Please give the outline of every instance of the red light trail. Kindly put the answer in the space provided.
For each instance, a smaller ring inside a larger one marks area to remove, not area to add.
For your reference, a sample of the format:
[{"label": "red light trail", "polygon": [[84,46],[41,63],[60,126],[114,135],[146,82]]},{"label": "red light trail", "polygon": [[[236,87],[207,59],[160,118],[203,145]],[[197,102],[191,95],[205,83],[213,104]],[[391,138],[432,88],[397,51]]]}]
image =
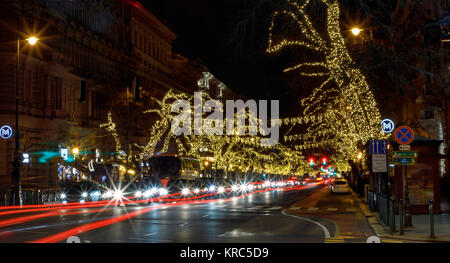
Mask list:
[{"label": "red light trail", "polygon": [[161,208],[169,207],[178,206],[186,204],[198,204],[218,202],[229,202],[238,199],[243,198],[256,193],[267,192],[267,191],[276,190],[288,191],[293,190],[299,190],[307,188],[318,184],[311,184],[307,186],[297,186],[285,188],[272,188],[257,190],[238,196],[231,197],[223,199],[198,200],[194,201],[190,200],[173,203],[168,203],[157,205],[152,207],[144,208],[140,210],[131,212],[123,215],[100,221],[79,226],[60,233],[36,240],[29,242],[32,243],[55,243],[63,240],[68,238],[68,237],[76,235],[96,229],[124,221],[125,220],[144,214],[156,209]]}]

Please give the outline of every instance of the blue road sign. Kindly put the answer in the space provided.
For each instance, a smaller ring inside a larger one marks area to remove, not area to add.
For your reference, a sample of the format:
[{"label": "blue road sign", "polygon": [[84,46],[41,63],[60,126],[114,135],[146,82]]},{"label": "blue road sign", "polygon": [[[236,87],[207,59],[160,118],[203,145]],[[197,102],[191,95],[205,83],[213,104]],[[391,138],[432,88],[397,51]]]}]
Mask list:
[{"label": "blue road sign", "polygon": [[388,141],[386,140],[371,140],[370,143],[370,154],[387,154],[388,152]]},{"label": "blue road sign", "polygon": [[7,139],[11,138],[13,134],[13,130],[10,126],[6,125],[5,125],[0,128],[0,137],[3,139]]}]

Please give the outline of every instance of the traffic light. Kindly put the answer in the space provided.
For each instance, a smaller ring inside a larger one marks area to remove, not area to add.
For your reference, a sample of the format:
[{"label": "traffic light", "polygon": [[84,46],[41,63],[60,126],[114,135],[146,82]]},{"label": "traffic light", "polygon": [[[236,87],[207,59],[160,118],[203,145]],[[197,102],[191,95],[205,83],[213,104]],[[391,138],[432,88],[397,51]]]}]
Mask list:
[{"label": "traffic light", "polygon": [[325,157],[323,157],[322,160],[323,165],[326,165],[327,163],[327,158]]},{"label": "traffic light", "polygon": [[314,164],[314,158],[310,158],[309,161],[309,165],[313,166]]}]

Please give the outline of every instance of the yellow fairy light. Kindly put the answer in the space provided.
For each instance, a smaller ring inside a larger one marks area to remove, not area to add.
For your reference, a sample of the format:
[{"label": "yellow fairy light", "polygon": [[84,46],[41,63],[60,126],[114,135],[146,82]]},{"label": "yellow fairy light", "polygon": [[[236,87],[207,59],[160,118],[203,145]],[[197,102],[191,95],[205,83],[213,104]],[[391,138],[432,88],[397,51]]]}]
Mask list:
[{"label": "yellow fairy light", "polygon": [[[368,140],[386,138],[379,128],[381,116],[373,94],[365,78],[359,69],[355,65],[349,54],[342,36],[339,21],[340,13],[338,1],[321,1],[326,7],[326,29],[327,37],[320,36],[314,27],[306,11],[310,1],[306,0],[303,4],[288,0],[289,10],[275,11],[270,25],[267,53],[274,53],[280,51],[284,48],[296,46],[300,48],[307,49],[322,55],[325,61],[303,62],[283,70],[285,72],[297,70],[300,75],[308,77],[317,77],[325,79],[319,87],[313,90],[311,95],[301,100],[304,109],[303,116],[279,121],[283,124],[309,124],[307,133],[302,135],[302,140],[307,140],[313,135],[319,135],[317,139],[323,143],[308,143],[299,147],[303,149],[308,148],[321,147],[326,144],[333,148],[336,155],[335,161],[342,168],[348,169],[347,160],[354,158],[353,152],[358,151],[358,145],[364,145]],[[276,19],[282,15],[289,17],[296,21],[303,40],[285,39],[274,44],[273,37],[273,31]],[[356,35],[360,33],[361,29],[355,28],[351,31]],[[291,140],[299,138],[286,136],[285,140]]]}]

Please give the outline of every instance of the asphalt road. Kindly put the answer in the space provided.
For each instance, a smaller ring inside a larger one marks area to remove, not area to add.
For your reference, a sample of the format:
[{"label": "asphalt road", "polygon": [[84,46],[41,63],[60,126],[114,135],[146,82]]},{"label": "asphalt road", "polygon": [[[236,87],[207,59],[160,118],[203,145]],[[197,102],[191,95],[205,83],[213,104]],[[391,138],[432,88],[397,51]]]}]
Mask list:
[{"label": "asphalt road", "polygon": [[318,243],[334,241],[353,242],[365,242],[368,236],[373,235],[365,219],[360,216],[361,212],[350,195],[331,195],[325,185],[311,185],[306,188],[286,191],[272,190],[255,193],[231,199],[232,194],[216,195],[188,202],[178,200],[174,202],[115,206],[106,206],[82,208],[29,208],[44,210],[26,212],[15,210],[0,210],[0,242],[6,243],[39,242],[66,242],[68,237],[77,236],[82,243],[166,243],[170,242],[183,243],[266,243]]}]

